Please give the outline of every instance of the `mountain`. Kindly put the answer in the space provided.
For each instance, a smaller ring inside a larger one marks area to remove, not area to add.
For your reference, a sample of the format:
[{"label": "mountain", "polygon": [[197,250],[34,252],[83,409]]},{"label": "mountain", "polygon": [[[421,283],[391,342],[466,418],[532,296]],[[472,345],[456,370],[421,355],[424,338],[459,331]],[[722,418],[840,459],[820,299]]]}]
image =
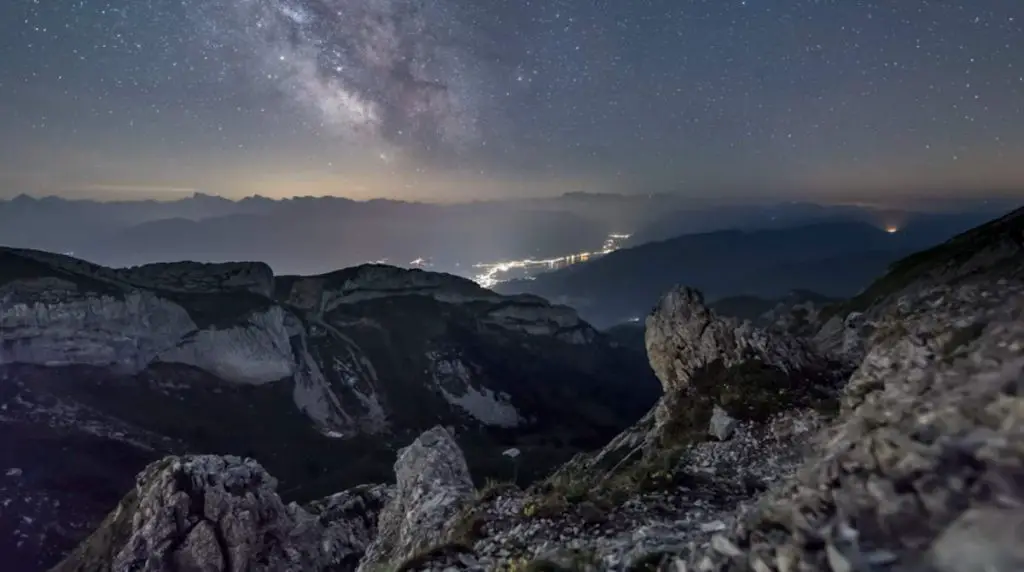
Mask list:
[{"label": "mountain", "polygon": [[673,284],[684,283],[701,289],[710,300],[740,295],[775,298],[795,289],[805,289],[831,296],[853,295],[891,262],[913,250],[893,234],[864,223],[841,222],[761,231],[723,231],[685,236],[617,251],[594,261],[540,275],[533,280],[513,281],[498,285],[495,290],[505,293],[532,293],[573,307],[598,327],[620,322],[635,316],[643,316],[658,297]]},{"label": "mountain", "polygon": [[[822,313],[827,310],[831,313],[833,308],[840,300],[804,290],[795,290],[780,298],[772,299],[750,296],[737,296],[722,298],[707,305],[716,315],[741,321],[750,321],[756,327],[780,329],[788,333],[804,337],[814,334],[821,327]],[[636,320],[615,325],[605,330],[606,335],[616,343],[622,346],[646,354],[645,341],[646,323]]]},{"label": "mountain", "polygon": [[964,218],[937,216],[892,233],[870,224],[843,220],[787,228],[748,231],[734,230],[687,235],[616,251],[598,259],[536,276],[531,280],[517,280],[498,285],[495,289],[503,293],[531,293],[576,308],[584,318],[599,327],[605,327],[644,315],[658,297],[674,284],[683,283],[701,289],[711,302],[721,298],[743,296],[774,299],[794,290],[809,290],[831,298],[853,296],[900,257],[945,240],[962,230]]},{"label": "mountain", "polygon": [[889,270],[853,297],[827,306],[821,310],[818,320],[822,324],[814,337],[818,345],[834,353],[847,355],[849,359],[860,360],[866,350],[859,340],[866,337],[876,329],[879,318],[895,303],[906,297],[919,295],[921,291],[964,284],[992,282],[1019,282],[1024,276],[1024,208],[1020,208],[961,234],[934,247],[915,253],[892,264]]},{"label": "mountain", "polygon": [[125,201],[105,202],[22,195],[0,203],[0,245],[65,253],[105,266],[128,266],[154,262],[262,260],[278,274],[315,274],[374,261],[408,267],[422,267],[469,277],[483,273],[478,264],[492,265],[503,261],[546,260],[603,251],[613,233],[615,244],[635,245],[682,235],[731,229],[748,231],[844,221],[863,222],[878,226],[896,224],[908,238],[918,227],[959,225],[942,239],[995,216],[995,206],[979,199],[947,214],[853,206],[826,206],[803,203],[731,204],[696,200],[674,195],[567,193],[560,196],[441,204],[378,199],[358,201],[337,197],[298,197],[277,200],[258,196],[237,200],[198,193],[173,201]]},{"label": "mountain", "polygon": [[824,205],[802,202],[794,202],[761,204],[752,203],[711,207],[691,206],[660,212],[658,216],[637,229],[633,236],[634,244],[667,240],[681,235],[704,233],[723,229],[762,230],[838,222],[861,222],[883,227],[898,227],[905,233],[954,233],[969,229],[1013,208],[1020,203],[1004,200],[976,200],[972,201],[941,201],[929,203],[929,208],[920,209],[893,208],[847,205]]},{"label": "mountain", "polygon": [[[480,452],[471,463],[478,477],[531,478],[583,448],[599,444],[641,414],[657,396],[658,385],[643,357],[616,346],[570,310],[531,296],[501,296],[455,276],[369,264],[318,276],[277,276],[263,263],[175,263],[111,269],[66,256],[30,250],[0,249],[0,459],[8,475],[0,483],[0,553],[9,569],[33,569],[52,562],[90,530],[146,464],[169,453],[240,453],[257,459],[276,474],[286,498],[310,498],[341,488],[387,477],[394,447],[437,423],[450,427],[465,450]],[[513,445],[523,452],[516,468],[500,452]]]},{"label": "mountain", "polygon": [[168,219],[140,224],[85,241],[74,252],[88,259],[113,265],[132,265],[151,261],[198,260],[219,262],[242,259],[266,260],[278,273],[317,273],[325,270],[382,260],[405,266],[418,259],[427,259],[438,269],[473,273],[472,264],[509,258],[552,257],[568,252],[593,250],[603,242],[608,234],[602,226],[567,212],[510,209],[498,204],[462,205],[436,205],[383,201],[379,204],[346,202],[337,204],[320,199],[301,204],[280,206],[265,214],[239,214],[200,220]]},{"label": "mountain", "polygon": [[0,245],[68,253],[107,266],[127,266],[159,261],[196,260],[206,262],[226,262],[236,260],[264,260],[278,273],[317,273],[383,259],[402,266],[421,258],[430,260],[439,269],[472,273],[472,265],[512,258],[542,258],[598,249],[613,229],[604,219],[579,215],[563,205],[540,202],[488,202],[446,205],[386,200],[356,201],[334,197],[301,197],[281,200],[253,197],[237,201],[201,194],[171,202],[141,201],[104,202],[22,197],[0,202]]},{"label": "mountain", "polygon": [[461,449],[449,429],[435,425],[397,452],[392,481],[358,486],[303,505],[283,503],[275,480],[257,461],[230,456],[190,455],[169,457],[149,465],[106,519],[55,571],[172,572],[195,570],[410,572],[520,570],[778,572],[800,570],[921,572],[1014,571],[1023,569],[1024,485],[1024,320],[1024,249],[1019,228],[1024,212],[1017,212],[898,263],[859,297],[858,310],[835,316],[843,324],[855,316],[870,317],[871,328],[849,330],[863,350],[854,360],[781,329],[766,329],[718,315],[694,288],[672,287],[647,317],[644,344],[664,394],[641,419],[597,450],[579,455],[525,490],[509,483],[472,484],[472,452]]},{"label": "mountain", "polygon": [[1019,208],[995,219],[962,233],[943,243],[900,260],[892,265],[884,275],[851,299],[834,306],[829,313],[845,313],[867,310],[894,296],[904,293],[910,288],[953,283],[990,276],[1000,279],[1019,277],[1024,271],[1024,262],[1019,255],[1024,248],[1024,208]]}]

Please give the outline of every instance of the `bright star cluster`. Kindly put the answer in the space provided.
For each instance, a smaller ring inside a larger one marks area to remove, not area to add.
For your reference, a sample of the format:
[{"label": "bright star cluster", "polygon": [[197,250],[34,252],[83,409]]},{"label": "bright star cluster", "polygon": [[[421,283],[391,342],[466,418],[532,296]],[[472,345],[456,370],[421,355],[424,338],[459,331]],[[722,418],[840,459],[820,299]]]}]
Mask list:
[{"label": "bright star cluster", "polygon": [[892,193],[932,189],[964,191],[1024,188],[1024,3],[1014,0],[392,0],[10,0],[0,3],[0,193],[157,197],[196,190],[232,196],[318,194],[448,200],[573,191],[781,194],[808,197],[857,192]]}]

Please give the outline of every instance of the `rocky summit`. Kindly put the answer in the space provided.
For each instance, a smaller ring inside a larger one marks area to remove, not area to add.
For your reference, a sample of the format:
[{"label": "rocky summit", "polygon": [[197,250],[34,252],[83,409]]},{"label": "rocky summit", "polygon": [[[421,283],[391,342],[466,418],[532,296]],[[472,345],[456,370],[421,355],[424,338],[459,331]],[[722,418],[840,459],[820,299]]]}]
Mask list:
[{"label": "rocky summit", "polygon": [[[568,309],[531,296],[501,296],[455,276],[371,264],[314,277],[277,276],[260,263],[203,264],[178,262],[112,270],[67,256],[29,250],[0,249],[0,532],[0,558],[18,570],[34,570],[53,564],[95,527],[143,467],[168,455],[235,454],[256,460],[278,479],[284,500],[307,501],[341,489],[389,478],[395,450],[437,424],[450,429],[478,478],[534,478],[583,449],[600,445],[635,419],[657,399],[658,384],[645,359],[615,345]],[[500,453],[513,445],[525,452],[518,467]],[[186,472],[220,466],[182,461]]]},{"label": "rocky summit", "polygon": [[[663,296],[646,321],[645,342],[649,360],[664,393],[633,425],[526,486],[499,479],[473,482],[475,451],[459,444],[458,433],[440,423],[420,433],[394,454],[393,479],[355,487],[303,504],[284,500],[275,480],[252,458],[180,454],[150,463],[107,519],[58,566],[56,570],[151,571],[231,570],[416,571],[599,571],[905,572],[1016,571],[1024,569],[1024,287],[1018,274],[1024,249],[988,251],[1008,221],[995,226],[971,232],[983,260],[957,249],[970,271],[920,269],[919,280],[896,280],[890,273],[906,271],[899,263],[879,281],[891,287],[873,301],[847,301],[831,310],[845,327],[840,345],[824,343],[830,332],[803,339],[787,328],[761,328],[717,315],[696,290],[679,286]],[[509,463],[519,463],[534,452],[507,451]],[[944,260],[926,251],[917,260]]]}]

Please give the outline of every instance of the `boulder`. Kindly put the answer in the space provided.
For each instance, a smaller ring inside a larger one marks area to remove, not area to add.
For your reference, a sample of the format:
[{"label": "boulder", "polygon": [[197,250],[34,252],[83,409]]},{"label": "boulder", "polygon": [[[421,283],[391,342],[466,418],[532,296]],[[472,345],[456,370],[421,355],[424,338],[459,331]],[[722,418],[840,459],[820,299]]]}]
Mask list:
[{"label": "boulder", "polygon": [[714,406],[709,426],[709,434],[721,441],[725,441],[731,436],[735,429],[737,424],[736,420],[728,415],[721,407]]},{"label": "boulder", "polygon": [[387,488],[371,487],[337,495],[316,503],[312,512],[281,500],[276,491],[277,482],[255,460],[229,456],[168,457],[153,464],[139,475],[136,486],[96,531],[53,571],[58,572],[105,570],[113,572],[236,572],[330,570],[354,570],[376,527],[376,513],[388,497]]},{"label": "boulder", "polygon": [[866,349],[864,345],[865,340],[870,337],[871,323],[863,312],[852,312],[844,316],[834,316],[828,320],[812,338],[817,349],[824,354],[832,356],[838,360],[851,364],[855,367],[863,359]]},{"label": "boulder", "polygon": [[933,543],[929,552],[929,557],[938,572],[958,572],[964,570],[983,570],[987,572],[1008,572],[1024,570],[1024,510],[990,508],[986,509],[971,509],[963,514],[947,528]]},{"label": "boulder", "polygon": [[809,345],[793,336],[754,327],[748,322],[740,323],[733,319],[718,316],[705,302],[702,292],[688,287],[678,287],[664,295],[646,321],[645,343],[650,364],[667,393],[690,386],[698,373],[718,364],[728,369],[751,361],[761,362],[767,367],[789,374],[823,365],[823,360]]},{"label": "boulder", "polygon": [[394,467],[397,481],[395,494],[380,514],[377,536],[367,552],[358,570],[369,572],[382,564],[401,562],[443,544],[447,534],[447,525],[473,496],[475,489],[463,454],[450,432],[443,427],[437,426],[421,435],[410,445],[400,451]]}]

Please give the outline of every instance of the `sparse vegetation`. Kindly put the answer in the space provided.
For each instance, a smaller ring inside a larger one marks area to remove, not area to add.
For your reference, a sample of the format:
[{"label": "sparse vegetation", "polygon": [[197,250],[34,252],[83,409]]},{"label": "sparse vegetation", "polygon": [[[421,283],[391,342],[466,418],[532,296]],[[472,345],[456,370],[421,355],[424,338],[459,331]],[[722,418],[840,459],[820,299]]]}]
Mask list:
[{"label": "sparse vegetation", "polygon": [[452,542],[431,548],[414,555],[390,569],[386,572],[409,572],[417,570],[434,561],[461,554],[472,554],[472,549],[466,545],[456,542]]},{"label": "sparse vegetation", "polygon": [[484,506],[501,495],[519,489],[514,484],[502,481],[488,479],[483,487],[479,489],[473,501],[466,504],[457,516],[453,518],[452,523],[446,538],[451,542],[468,546],[472,546],[476,541],[484,537],[486,522]]},{"label": "sparse vegetation", "polygon": [[957,356],[958,351],[967,346],[982,335],[985,329],[987,324],[983,322],[975,322],[970,325],[953,330],[950,337],[944,345],[941,352],[944,360],[951,361]]},{"label": "sparse vegetation", "polygon": [[583,474],[579,471],[564,470],[556,473],[531,489],[531,499],[524,505],[523,514],[528,517],[547,518],[561,514],[570,509],[577,511],[582,503],[588,503],[588,511],[601,510],[607,512],[626,500],[639,494],[668,490],[693,481],[695,476],[678,471],[679,463],[690,447],[708,439],[707,429],[715,404],[720,406],[736,419],[764,422],[781,412],[801,407],[812,407],[827,413],[834,413],[838,408],[838,401],[833,388],[823,385],[825,378],[820,379],[811,374],[803,377],[791,375],[763,363],[751,360],[729,368],[718,361],[695,373],[688,389],[665,395],[660,406],[668,416],[661,425],[660,440],[635,461],[615,466],[600,474]]},{"label": "sparse vegetation", "polygon": [[655,552],[644,556],[636,561],[628,568],[627,572],[659,572],[666,565],[670,563],[675,555],[667,552]]},{"label": "sparse vegetation", "polygon": [[475,503],[471,503],[462,509],[462,511],[453,519],[451,528],[448,532],[447,539],[450,542],[471,547],[478,540],[484,537],[486,521],[482,510],[479,504]]},{"label": "sparse vegetation", "polygon": [[523,516],[536,518],[555,518],[572,509],[586,522],[601,522],[606,514],[627,500],[641,494],[672,489],[691,478],[677,471],[677,466],[685,450],[685,445],[666,449],[659,449],[639,458],[636,462],[615,467],[612,472],[590,475],[581,475],[570,472],[560,472],[539,483],[531,489],[530,499],[523,505]]},{"label": "sparse vegetation", "polygon": [[519,489],[515,483],[491,479],[487,479],[484,486],[477,491],[477,502],[486,502],[494,499],[501,495]]},{"label": "sparse vegetation", "polygon": [[502,572],[580,572],[596,570],[600,563],[592,552],[580,550],[571,550],[550,558],[536,558],[528,560],[522,559],[513,561],[508,569]]},{"label": "sparse vegetation", "polygon": [[[114,296],[122,296],[126,290],[113,281],[99,277],[97,273],[87,271],[101,268],[82,261],[48,253],[40,253],[46,260],[53,258],[54,262],[48,262],[12,249],[0,248],[0,286],[16,280],[32,280],[50,278],[63,280],[74,284],[81,293],[91,293]],[[78,263],[80,268],[65,267],[56,263],[57,259],[67,258],[69,264]]]},{"label": "sparse vegetation", "polygon": [[554,518],[564,513],[570,504],[564,494],[559,491],[552,491],[543,495],[533,497],[524,504],[522,515],[531,518]]}]

